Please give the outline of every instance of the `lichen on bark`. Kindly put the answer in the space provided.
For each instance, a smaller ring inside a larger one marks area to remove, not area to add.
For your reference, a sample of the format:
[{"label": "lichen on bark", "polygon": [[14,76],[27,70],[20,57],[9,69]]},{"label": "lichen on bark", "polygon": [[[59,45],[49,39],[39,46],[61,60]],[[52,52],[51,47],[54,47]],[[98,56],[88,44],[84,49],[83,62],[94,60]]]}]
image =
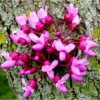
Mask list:
[{"label": "lichen on bark", "polygon": [[[63,4],[66,3],[74,3],[80,10],[80,14],[82,18],[83,19],[78,31],[79,33],[89,35],[90,30],[91,31],[94,31],[94,35],[98,33],[95,32],[95,27],[98,27],[99,30],[100,26],[100,6],[100,1],[98,0],[54,0],[1,0],[0,5],[0,31],[7,34],[15,33],[19,26],[17,26],[14,17],[20,15],[29,11],[37,11],[40,7],[44,7],[46,3],[49,7],[49,12],[55,19],[56,25],[59,18],[63,18],[63,14],[67,11],[63,8]],[[90,62],[90,65],[86,67],[88,68],[87,74],[88,75],[84,76],[84,81],[83,83],[79,83],[72,81],[72,83],[69,79],[66,83],[66,85],[68,89],[69,90],[67,94],[64,94],[58,91],[53,84],[48,78],[44,77],[38,81],[38,87],[33,95],[28,98],[28,100],[72,100],[99,100],[100,98],[100,85],[99,87],[100,81],[100,64],[99,66],[100,58],[100,49],[99,51],[100,45],[99,46],[100,40],[97,35],[97,38],[96,35],[94,39],[98,44],[98,46],[95,50],[97,54],[97,57],[93,58],[89,58]],[[18,72],[19,73],[21,69],[21,67],[16,67],[5,71],[6,76],[8,79],[9,83],[15,94],[18,100],[24,100],[23,96],[22,98],[23,93],[20,74],[19,76]],[[10,52],[14,50],[17,47],[13,48],[13,44],[11,40],[8,38],[6,38],[6,43],[2,45],[1,43],[0,48]],[[31,74],[30,76],[26,78],[28,83],[28,81],[29,79],[33,77]],[[5,60],[0,56],[1,61],[0,62],[1,63]],[[25,46],[22,50],[27,49]],[[99,35],[100,32],[98,32]]]}]

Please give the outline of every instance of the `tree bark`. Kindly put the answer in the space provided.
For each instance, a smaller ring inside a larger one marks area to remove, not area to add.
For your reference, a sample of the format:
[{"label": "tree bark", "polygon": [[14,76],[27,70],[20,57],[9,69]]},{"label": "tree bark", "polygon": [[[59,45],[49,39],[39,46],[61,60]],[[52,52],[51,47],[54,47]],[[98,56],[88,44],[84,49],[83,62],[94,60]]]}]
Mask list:
[{"label": "tree bark", "polygon": [[[93,39],[98,43],[98,47],[95,50],[96,54],[97,52],[97,57],[91,58],[89,58],[90,62],[90,65],[86,68],[88,68],[87,74],[84,77],[84,82],[80,83],[68,80],[66,83],[66,85],[68,89],[69,90],[67,94],[64,94],[57,90],[53,84],[49,79],[49,78],[44,77],[38,81],[38,87],[36,90],[27,100],[100,100],[100,64],[100,49],[99,51],[100,45],[99,46],[100,40],[99,42],[100,38],[99,34],[100,32],[99,26],[100,28],[100,0],[0,0],[0,37],[1,35],[0,45],[1,49],[3,49],[9,52],[11,52],[15,49],[16,45],[7,37],[10,33],[14,33],[17,31],[18,27],[15,21],[14,17],[30,11],[37,11],[40,7],[44,7],[47,4],[49,7],[49,12],[55,19],[56,25],[58,19],[63,18],[63,15],[66,11],[63,6],[64,3],[70,3],[70,2],[76,5],[80,10],[80,15],[82,18],[83,19],[78,31],[76,33],[89,35],[89,32],[92,31],[94,32]],[[24,91],[22,89],[21,78],[22,78],[18,73],[20,72],[21,68],[22,67],[14,67],[14,68],[7,70],[5,70],[6,77],[8,78],[8,81],[16,96],[18,100],[25,100],[22,95]],[[27,76],[29,77],[23,76],[28,80],[33,77],[33,75]],[[0,55],[0,62],[1,64],[4,60]],[[20,50],[25,50],[29,49],[25,47],[26,48],[22,49]],[[5,36],[3,35],[6,34]]]}]

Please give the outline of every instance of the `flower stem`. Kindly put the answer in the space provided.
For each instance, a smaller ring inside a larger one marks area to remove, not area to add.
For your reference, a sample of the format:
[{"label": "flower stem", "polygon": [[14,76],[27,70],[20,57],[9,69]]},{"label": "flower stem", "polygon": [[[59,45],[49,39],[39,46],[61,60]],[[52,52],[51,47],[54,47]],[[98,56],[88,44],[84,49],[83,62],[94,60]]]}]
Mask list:
[{"label": "flower stem", "polygon": [[44,74],[44,72],[43,72],[35,79],[37,80],[43,76]]},{"label": "flower stem", "polygon": [[52,25],[55,33],[55,35],[57,31],[55,26],[54,23]]},{"label": "flower stem", "polygon": [[62,28],[62,33],[61,34],[63,35],[66,23],[66,22],[65,20]]}]

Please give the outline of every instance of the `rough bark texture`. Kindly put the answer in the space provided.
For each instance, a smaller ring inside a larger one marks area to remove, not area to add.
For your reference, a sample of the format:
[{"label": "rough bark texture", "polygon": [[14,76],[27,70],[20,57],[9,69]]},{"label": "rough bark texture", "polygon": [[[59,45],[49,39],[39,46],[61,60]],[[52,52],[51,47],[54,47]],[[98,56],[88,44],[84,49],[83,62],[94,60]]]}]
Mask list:
[{"label": "rough bark texture", "polygon": [[[88,67],[87,75],[84,78],[84,82],[80,83],[74,82],[73,81],[71,82],[70,80],[66,82],[66,85],[68,89],[69,90],[67,94],[64,94],[58,91],[53,84],[48,78],[44,77],[38,81],[38,87],[33,95],[28,98],[28,100],[100,100],[100,64],[99,66],[100,60],[100,49],[99,51],[100,46],[99,43],[100,37],[99,35],[100,31],[99,27],[100,27],[99,21],[100,23],[100,0],[0,0],[0,38],[1,48],[3,48],[5,50],[10,52],[15,49],[16,45],[7,37],[8,38],[4,38],[8,35],[6,34],[15,33],[18,28],[14,18],[19,15],[23,14],[23,13],[35,10],[36,12],[40,7],[44,7],[45,4],[49,5],[49,11],[52,16],[56,19],[62,18],[62,16],[65,11],[65,10],[63,7],[63,3],[69,3],[71,2],[75,4],[79,7],[80,11],[80,14],[83,19],[82,24],[80,25],[78,33],[89,35],[89,31],[91,30],[94,31],[94,35],[93,36],[94,40],[98,43],[98,47],[94,50],[97,52],[97,57],[93,58],[89,58],[90,62],[90,64]],[[23,96],[23,91],[21,87],[22,87],[21,80],[21,76],[18,74],[21,69],[21,67],[14,67],[14,68],[7,70],[5,70],[6,77],[8,78],[9,83],[15,94],[18,100],[24,100]],[[30,75],[31,76],[27,77],[27,81],[34,76]],[[1,63],[5,60],[0,56],[1,61],[0,62]],[[24,48],[23,50],[26,49],[28,48]],[[6,39],[6,43],[5,41],[4,39]],[[3,34],[5,33],[6,35]]]}]

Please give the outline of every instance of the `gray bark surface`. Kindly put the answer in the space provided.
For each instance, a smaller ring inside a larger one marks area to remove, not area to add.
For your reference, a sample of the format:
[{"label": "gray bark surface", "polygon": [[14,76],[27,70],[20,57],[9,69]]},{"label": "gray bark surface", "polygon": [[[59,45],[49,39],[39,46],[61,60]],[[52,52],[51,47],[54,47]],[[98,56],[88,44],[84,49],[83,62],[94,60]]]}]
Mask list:
[{"label": "gray bark surface", "polygon": [[[11,52],[15,49],[15,45],[7,36],[6,38],[1,34],[5,33],[8,37],[8,34],[17,32],[18,26],[15,21],[15,16],[17,16],[29,11],[36,11],[40,8],[45,6],[43,5],[47,4],[49,7],[49,12],[55,19],[56,24],[57,24],[57,20],[63,17],[64,12],[66,11],[63,6],[64,3],[69,3],[71,2],[75,4],[80,10],[80,12],[79,12],[83,20],[82,21],[81,26],[80,24],[78,33],[89,35],[89,32],[92,31],[94,32],[94,40],[98,43],[98,47],[95,50],[96,54],[97,52],[97,57],[91,58],[89,58],[90,62],[87,73],[84,77],[84,82],[80,83],[68,80],[66,83],[66,85],[68,89],[68,93],[66,94],[61,93],[59,90],[57,90],[53,84],[49,79],[49,78],[44,77],[38,81],[38,87],[35,91],[27,100],[100,100],[100,49],[100,44],[99,46],[100,40],[100,35],[99,37],[100,31],[100,6],[100,0],[0,0],[0,35],[1,35],[0,39],[3,39],[7,42],[3,43],[4,42],[0,41],[0,45],[1,49],[3,49],[9,52]],[[18,73],[20,72],[21,68],[22,67],[15,67],[13,68],[8,70],[4,70],[5,74],[8,79],[9,84],[13,90],[13,91],[16,96],[18,100],[25,100],[22,95],[24,91],[22,89],[21,78],[22,78]],[[33,75],[28,76],[28,77],[24,76],[28,83],[29,79],[33,78]],[[1,64],[4,60],[0,55],[0,62]],[[21,50],[26,50],[29,48],[23,47],[25,48],[21,48]]]}]

